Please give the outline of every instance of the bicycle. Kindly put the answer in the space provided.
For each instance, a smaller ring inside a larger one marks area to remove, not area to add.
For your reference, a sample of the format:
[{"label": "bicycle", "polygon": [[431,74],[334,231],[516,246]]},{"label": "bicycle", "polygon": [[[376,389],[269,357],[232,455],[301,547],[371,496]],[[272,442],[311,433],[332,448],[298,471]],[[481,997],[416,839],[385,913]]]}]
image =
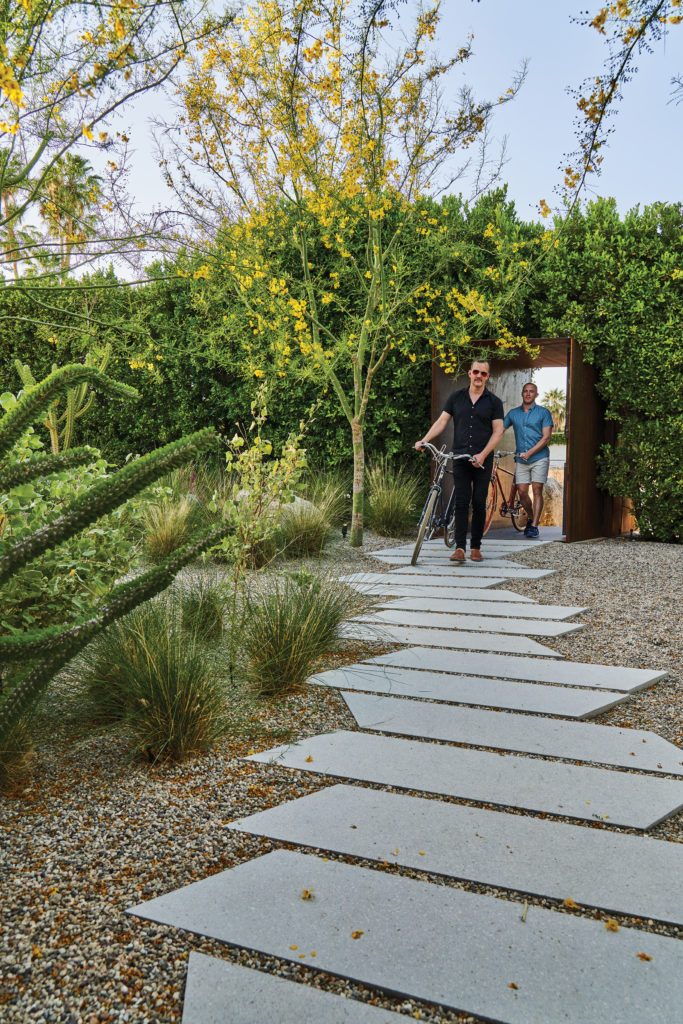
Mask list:
[{"label": "bicycle", "polygon": [[455,543],[455,522],[454,518],[455,492],[453,488],[445,509],[443,503],[442,479],[446,471],[446,465],[449,460],[465,459],[472,460],[470,455],[456,455],[452,452],[446,453],[444,445],[440,450],[430,443],[426,441],[422,447],[430,450],[436,462],[432,483],[418,523],[418,533],[410,564],[415,566],[424,540],[431,539],[440,528],[444,530],[444,541],[447,547],[453,547]]},{"label": "bicycle", "polygon": [[[524,531],[529,521],[529,517],[517,493],[517,486],[514,480],[514,473],[499,466],[500,459],[504,453],[497,451],[495,453],[486,507],[486,517],[484,529],[484,535],[488,530],[497,507],[498,495],[501,500],[500,515],[511,517],[513,527],[520,532]],[[504,473],[513,478],[509,496],[506,498],[501,481],[498,476],[499,472]]]}]

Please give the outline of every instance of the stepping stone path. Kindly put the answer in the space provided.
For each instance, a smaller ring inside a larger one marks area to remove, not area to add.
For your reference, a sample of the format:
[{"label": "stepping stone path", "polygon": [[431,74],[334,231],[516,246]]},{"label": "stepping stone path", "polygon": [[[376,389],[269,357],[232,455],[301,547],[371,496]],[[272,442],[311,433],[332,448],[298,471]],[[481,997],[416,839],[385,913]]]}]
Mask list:
[{"label": "stepping stone path", "polygon": [[[611,826],[645,830],[683,807],[683,751],[650,732],[580,722],[628,700],[632,692],[655,685],[665,672],[570,662],[530,637],[554,637],[583,626],[574,618],[588,609],[542,605],[509,589],[516,579],[539,579],[551,571],[517,567],[504,557],[540,543],[490,539],[487,561],[454,566],[444,545],[428,541],[413,568],[409,546],[372,553],[398,569],[343,577],[350,587],[379,596],[383,609],[345,624],[348,635],[389,639],[403,648],[310,678],[310,685],[339,688],[361,731],[328,733],[254,755],[249,759],[357,782],[336,785],[229,824],[229,828],[297,845],[316,854],[278,850],[131,909],[135,915],[356,981],[373,988],[511,1024],[547,1024],[558,1019],[576,1024],[636,1024],[677,1019],[683,999],[683,944],[642,929],[649,920],[683,925],[683,845],[615,831]],[[386,1024],[406,1017],[289,980],[191,953],[183,1017],[185,1024],[217,1024],[229,1018],[235,1024],[257,1021]],[[641,925],[609,931],[600,915],[633,915]],[[446,877],[448,885],[406,877],[391,870],[393,865]],[[494,888],[495,896],[463,890],[458,880]],[[323,858],[324,851],[360,860],[351,864]],[[525,894],[544,899],[544,905],[524,903]],[[545,817],[577,818],[576,825]]]}]

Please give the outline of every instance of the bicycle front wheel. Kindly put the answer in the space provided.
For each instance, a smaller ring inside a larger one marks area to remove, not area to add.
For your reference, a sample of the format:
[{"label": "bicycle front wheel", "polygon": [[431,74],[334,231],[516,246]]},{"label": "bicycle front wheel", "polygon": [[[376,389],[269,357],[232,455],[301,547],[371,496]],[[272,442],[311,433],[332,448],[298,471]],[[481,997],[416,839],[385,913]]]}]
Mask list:
[{"label": "bicycle front wheel", "polygon": [[490,482],[486,505],[486,516],[483,534],[484,536],[486,534],[490,526],[497,504],[497,477],[493,477]]},{"label": "bicycle front wheel", "polygon": [[416,565],[421,548],[428,528],[430,528],[430,536],[432,521],[438,496],[438,491],[434,489],[429,496],[421,519],[418,528],[418,532],[416,541],[411,559],[411,566]]},{"label": "bicycle front wheel", "polygon": [[519,532],[523,532],[528,524],[529,518],[527,511],[525,510],[518,497],[511,511],[511,516],[513,527]]},{"label": "bicycle front wheel", "polygon": [[444,528],[444,540],[447,547],[452,548],[455,544],[456,540],[455,531],[455,514],[453,513],[447,522]]}]

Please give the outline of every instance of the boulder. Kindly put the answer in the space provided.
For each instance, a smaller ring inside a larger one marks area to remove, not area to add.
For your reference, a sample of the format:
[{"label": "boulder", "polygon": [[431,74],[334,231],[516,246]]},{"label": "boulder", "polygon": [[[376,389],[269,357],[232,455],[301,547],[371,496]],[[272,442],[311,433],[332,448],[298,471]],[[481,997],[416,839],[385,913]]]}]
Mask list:
[{"label": "boulder", "polygon": [[557,526],[561,527],[563,522],[563,486],[561,482],[556,479],[549,477],[545,484],[543,493],[544,497],[544,506],[539,526]]}]

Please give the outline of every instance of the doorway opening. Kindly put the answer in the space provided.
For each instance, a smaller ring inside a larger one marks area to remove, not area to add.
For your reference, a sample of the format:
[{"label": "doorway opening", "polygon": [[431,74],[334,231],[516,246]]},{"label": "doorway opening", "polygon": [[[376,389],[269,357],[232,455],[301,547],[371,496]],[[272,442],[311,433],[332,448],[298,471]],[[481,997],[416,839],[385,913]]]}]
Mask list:
[{"label": "doorway opening", "polygon": [[[490,389],[502,400],[505,412],[521,403],[521,391],[524,384],[542,369],[564,371],[566,384],[565,444],[551,447],[551,476],[556,483],[549,488],[555,495],[550,514],[567,542],[617,535],[632,526],[628,500],[609,496],[597,486],[596,457],[603,443],[614,443],[614,427],[605,421],[604,405],[596,391],[594,369],[583,360],[580,347],[573,338],[529,339],[540,351],[535,360],[525,353],[508,360],[491,360]],[[438,417],[449,394],[453,391],[469,385],[467,376],[456,378],[433,364],[432,377],[432,422]],[[507,469],[513,469],[514,435],[511,429],[504,436],[500,449],[513,453],[500,463]],[[510,528],[510,520],[497,516],[490,529]],[[451,443],[452,435],[449,428],[435,443]],[[543,400],[544,390],[537,375],[535,382],[539,387],[539,403]]]}]

